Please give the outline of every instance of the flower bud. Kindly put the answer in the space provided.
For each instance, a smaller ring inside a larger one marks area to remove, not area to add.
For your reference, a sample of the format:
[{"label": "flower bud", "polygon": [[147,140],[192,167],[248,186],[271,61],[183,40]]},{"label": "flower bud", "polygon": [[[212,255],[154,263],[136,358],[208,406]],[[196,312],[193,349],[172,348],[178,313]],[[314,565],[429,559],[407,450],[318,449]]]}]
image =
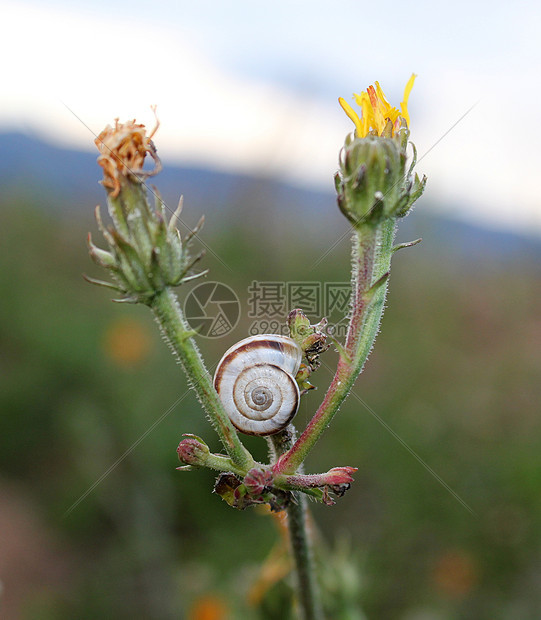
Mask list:
[{"label": "flower bud", "polygon": [[246,475],[243,482],[249,494],[253,496],[260,496],[272,486],[273,480],[272,473],[268,470],[264,470],[256,468],[252,468]]},{"label": "flower bud", "polygon": [[194,435],[188,435],[187,438],[182,440],[179,444],[177,450],[179,459],[183,464],[198,466],[204,466],[210,453],[208,446],[199,438]]},{"label": "flower bud", "polygon": [[303,363],[302,362],[295,377],[296,382],[301,390],[301,395],[303,395],[308,391],[316,387],[310,383],[309,378],[312,373],[311,367]]},{"label": "flower bud", "polygon": [[406,216],[413,203],[423,192],[426,179],[420,180],[418,176],[410,177],[416,158],[415,146],[412,166],[406,172],[407,150],[409,136],[407,102],[415,76],[407,84],[400,111],[389,104],[379,84],[369,87],[367,91],[355,96],[357,102],[361,107],[361,117],[340,97],[339,103],[355,125],[355,132],[347,137],[339,159],[340,168],[335,177],[338,207],[356,228],[365,222],[376,224],[383,219]]},{"label": "flower bud", "polygon": [[388,213],[399,201],[401,182],[405,166],[405,154],[400,151],[395,139],[375,136],[370,136],[360,139],[356,138],[344,148],[337,186],[338,190],[338,206],[344,214],[354,225],[365,220],[379,220],[383,215]]},{"label": "flower bud", "polygon": [[330,345],[326,343],[327,337],[323,330],[326,328],[327,320],[323,318],[317,325],[311,325],[309,320],[303,312],[299,309],[293,309],[288,316],[288,326],[291,338],[295,340],[301,348],[309,365],[311,370],[315,370],[319,365],[319,355],[328,349]]},{"label": "flower bud", "polygon": [[346,490],[348,490],[351,484],[354,480],[353,475],[357,470],[357,468],[348,466],[341,467],[334,467],[325,474],[321,475],[325,485],[328,485],[337,495],[343,495]]},{"label": "flower bud", "polygon": [[323,474],[297,474],[286,476],[286,480],[293,488],[300,489],[321,489],[323,492],[321,498],[324,503],[328,505],[332,505],[336,502],[329,496],[329,491],[340,497],[350,488],[351,484],[354,480],[353,475],[358,469],[348,466],[336,467]]}]

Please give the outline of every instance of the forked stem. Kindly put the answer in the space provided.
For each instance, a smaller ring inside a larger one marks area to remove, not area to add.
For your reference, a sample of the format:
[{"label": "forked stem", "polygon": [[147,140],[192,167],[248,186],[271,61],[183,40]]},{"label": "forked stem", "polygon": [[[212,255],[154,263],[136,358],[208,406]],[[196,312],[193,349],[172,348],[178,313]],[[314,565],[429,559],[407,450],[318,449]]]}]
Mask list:
[{"label": "forked stem", "polygon": [[292,447],[278,461],[274,467],[275,474],[291,474],[295,473],[328,425],[351,390],[367,359],[377,335],[384,308],[396,221],[393,217],[376,225],[365,223],[354,228],[352,270],[352,306],[345,346],[341,352],[336,372],[322,403],[305,430]]}]

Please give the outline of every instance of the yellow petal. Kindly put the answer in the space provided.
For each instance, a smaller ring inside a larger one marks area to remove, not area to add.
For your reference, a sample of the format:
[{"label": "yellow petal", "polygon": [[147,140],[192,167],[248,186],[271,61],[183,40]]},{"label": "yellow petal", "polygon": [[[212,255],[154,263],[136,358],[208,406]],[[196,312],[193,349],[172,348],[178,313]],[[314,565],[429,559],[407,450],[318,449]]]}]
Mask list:
[{"label": "yellow petal", "polygon": [[368,134],[371,127],[375,127],[375,118],[373,108],[368,93],[364,91],[359,94],[354,95],[357,103],[361,108],[361,115],[362,131],[360,137],[366,137]]},{"label": "yellow petal", "polygon": [[379,110],[380,108],[383,118],[383,126],[380,128],[378,128],[378,135],[385,127],[387,120],[389,119],[392,121],[393,125],[400,114],[398,109],[390,105],[385,96],[385,95],[378,82],[375,82],[377,98],[378,98]]},{"label": "yellow petal", "polygon": [[340,105],[346,114],[353,122],[355,124],[357,136],[360,137],[364,137],[367,135],[363,133],[363,126],[357,114],[349,104],[341,97],[338,100]]},{"label": "yellow petal", "polygon": [[376,93],[379,107],[384,115],[386,114],[388,110],[392,109],[392,107],[387,100],[383,91],[378,81],[376,81],[375,84]]},{"label": "yellow petal", "polygon": [[[366,90],[371,109],[371,121],[370,125],[372,130],[374,130],[379,135],[383,128],[385,123],[383,112],[384,107],[380,104],[376,90],[373,86],[369,86]],[[376,85],[379,86],[376,81]]]},{"label": "yellow petal", "polygon": [[402,118],[409,125],[409,116],[407,108],[408,100],[416,75],[412,74],[405,87],[404,100],[400,106],[400,110],[392,106],[388,101],[378,81],[359,94],[354,94],[355,101],[362,111],[359,116],[341,97],[338,101],[348,116],[355,124],[357,137],[364,138],[371,133],[380,136],[385,130],[388,134],[388,120],[392,123],[393,131],[400,129]]},{"label": "yellow petal", "polygon": [[406,121],[409,128],[410,120],[407,105],[408,101],[415,79],[417,76],[416,74],[412,74],[406,85],[404,93],[404,100],[401,104],[401,115]]}]

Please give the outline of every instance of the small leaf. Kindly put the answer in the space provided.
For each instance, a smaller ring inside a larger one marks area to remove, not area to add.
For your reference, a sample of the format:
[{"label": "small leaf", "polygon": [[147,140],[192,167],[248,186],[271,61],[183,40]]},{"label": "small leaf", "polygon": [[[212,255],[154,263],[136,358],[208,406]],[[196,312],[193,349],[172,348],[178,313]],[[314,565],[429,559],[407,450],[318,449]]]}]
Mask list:
[{"label": "small leaf", "polygon": [[352,360],[351,356],[347,352],[343,344],[340,342],[327,330],[327,333],[330,340],[335,347],[340,356],[346,363],[350,364]]},{"label": "small leaf", "polygon": [[235,492],[241,484],[240,480],[231,473],[221,473],[216,480],[213,491],[217,494],[232,507],[237,507],[237,500]]},{"label": "small leaf", "polygon": [[382,286],[386,284],[388,279],[390,275],[390,271],[388,271],[382,275],[363,295],[364,299],[368,302],[372,300],[376,293]]},{"label": "small leaf", "polygon": [[413,247],[422,241],[422,237],[415,240],[410,242],[409,242],[396,245],[391,249],[393,253],[405,248]]},{"label": "small leaf", "polygon": [[178,336],[179,340],[182,342],[197,335],[198,331],[193,329],[188,331],[187,331]]}]

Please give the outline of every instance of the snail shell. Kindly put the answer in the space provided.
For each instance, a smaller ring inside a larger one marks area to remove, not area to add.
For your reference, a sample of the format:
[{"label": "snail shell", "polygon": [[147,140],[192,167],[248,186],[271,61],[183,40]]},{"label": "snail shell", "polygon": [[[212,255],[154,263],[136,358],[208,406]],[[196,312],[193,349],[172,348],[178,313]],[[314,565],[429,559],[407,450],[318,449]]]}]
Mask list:
[{"label": "snail shell", "polygon": [[214,379],[214,385],[233,425],[241,432],[252,435],[270,435],[278,432],[287,426],[298,410],[300,399],[300,392],[295,377],[301,364],[302,350],[294,340],[288,337],[270,334],[253,336],[239,342],[226,351],[217,367]]}]

